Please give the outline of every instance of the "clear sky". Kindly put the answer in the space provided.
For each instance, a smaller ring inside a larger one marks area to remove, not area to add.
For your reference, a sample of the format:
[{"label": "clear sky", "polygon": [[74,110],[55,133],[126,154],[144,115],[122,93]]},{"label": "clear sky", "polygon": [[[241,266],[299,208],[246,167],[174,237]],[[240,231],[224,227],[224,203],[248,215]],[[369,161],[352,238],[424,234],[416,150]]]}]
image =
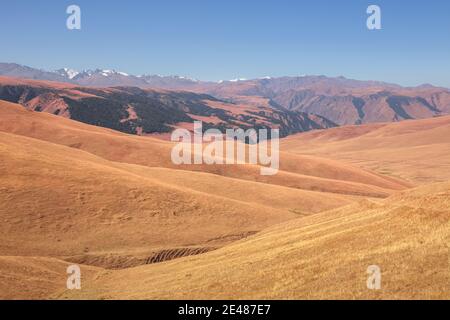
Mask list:
[{"label": "clear sky", "polygon": [[[133,74],[150,74],[181,75],[206,80],[311,74],[386,81],[407,85],[427,83],[450,87],[450,0],[312,0],[308,1],[296,0],[103,0],[15,0],[2,2],[0,6],[0,25],[1,31],[0,62],[13,62],[50,70],[65,67],[80,69],[96,68],[113,69]],[[82,12],[82,31],[69,31],[66,27],[66,7],[72,4],[80,5]],[[369,4],[380,5],[382,12],[382,30],[369,31],[366,26],[366,10]]]}]

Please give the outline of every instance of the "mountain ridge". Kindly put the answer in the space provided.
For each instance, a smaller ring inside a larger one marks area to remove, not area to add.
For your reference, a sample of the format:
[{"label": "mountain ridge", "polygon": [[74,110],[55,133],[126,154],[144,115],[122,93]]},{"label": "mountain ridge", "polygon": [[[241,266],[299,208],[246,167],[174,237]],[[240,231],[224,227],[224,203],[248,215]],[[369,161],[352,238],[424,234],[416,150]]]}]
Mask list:
[{"label": "mountain ridge", "polygon": [[239,101],[247,104],[258,98],[269,100],[266,106],[276,110],[300,112],[319,116],[338,126],[382,122],[395,122],[412,119],[423,119],[442,115],[450,113],[450,89],[425,84],[415,87],[403,87],[399,85],[376,81],[364,81],[349,79],[344,77],[308,76],[249,79],[251,80],[240,79],[218,82],[201,81],[178,76],[170,76],[146,75],[136,76],[113,70],[87,70],[80,72],[66,68],[53,73],[14,64],[0,64],[0,76],[27,78],[38,80],[65,82],[85,87],[99,88],[112,87],[137,87],[143,89],[179,90],[211,95],[218,99],[234,102]]},{"label": "mountain ridge", "polygon": [[[272,77],[268,76],[259,78],[241,78],[216,81],[200,80],[180,75],[171,75],[149,74],[134,75],[113,69],[102,69],[102,68],[78,70],[66,67],[52,71],[35,68],[15,63],[10,63],[0,62],[0,75],[40,80],[52,80],[48,77],[55,76],[54,81],[60,81],[65,80],[70,83],[84,85],[84,81],[89,77],[100,74],[104,77],[111,77],[115,75],[132,78],[136,82],[135,86],[144,85],[150,86],[155,85],[154,80],[169,89],[173,89],[176,84],[170,83],[164,83],[164,80],[171,80],[178,81],[183,85],[191,84],[192,85],[209,85],[211,86],[223,84],[233,84],[260,81],[277,81],[305,79],[307,81],[310,79],[327,79],[344,82],[348,85],[355,87],[369,87],[380,86],[411,89],[427,88],[442,89],[450,91],[450,88],[433,85],[429,83],[425,83],[415,86],[403,86],[396,84],[383,81],[367,80],[359,80],[348,78],[341,76],[331,77],[323,75],[309,75]],[[117,83],[115,86],[123,86],[122,79],[116,79]],[[93,84],[93,86],[105,86],[101,84]],[[41,76],[46,78],[40,78]]]},{"label": "mountain ridge", "polygon": [[169,134],[173,130],[180,127],[185,128],[191,126],[195,120],[202,120],[204,130],[212,128],[223,130],[236,128],[249,129],[266,129],[279,128],[281,137],[289,134],[316,129],[333,127],[337,125],[323,117],[307,113],[271,108],[267,101],[261,101],[256,105],[241,103],[236,103],[218,99],[205,93],[184,91],[171,91],[159,89],[144,89],[136,87],[114,87],[100,88],[84,87],[73,84],[0,77],[0,99],[14,103],[18,103],[30,110],[50,113],[93,125],[101,126],[131,134],[145,135],[150,134]]}]

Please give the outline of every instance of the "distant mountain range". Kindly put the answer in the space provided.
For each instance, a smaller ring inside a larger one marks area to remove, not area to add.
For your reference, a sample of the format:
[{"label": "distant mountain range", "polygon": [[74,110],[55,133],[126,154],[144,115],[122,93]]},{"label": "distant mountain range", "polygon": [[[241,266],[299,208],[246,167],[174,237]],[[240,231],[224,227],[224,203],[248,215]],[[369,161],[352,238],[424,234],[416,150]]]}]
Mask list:
[{"label": "distant mountain range", "polygon": [[0,77],[0,100],[17,103],[32,111],[45,112],[93,125],[104,127],[127,133],[140,135],[169,133],[176,128],[190,128],[195,120],[203,121],[203,130],[215,128],[223,131],[228,128],[257,129],[279,128],[281,136],[317,129],[323,129],[337,126],[332,122],[317,115],[271,107],[267,100],[262,99],[256,103],[239,103],[221,100],[209,95],[184,91],[174,91],[151,89],[144,89],[133,87],[94,88],[65,83],[4,77]]},{"label": "distant mountain range", "polygon": [[50,72],[10,63],[0,63],[0,76],[52,81],[68,83],[84,87],[102,88],[107,87],[137,87],[143,89],[183,90],[201,94],[205,94],[230,103],[273,109],[282,113],[291,112],[291,114],[314,115],[326,120],[327,124],[350,125],[379,122],[393,122],[411,119],[418,119],[434,117],[450,113],[450,90],[446,88],[435,87],[428,84],[416,87],[405,87],[384,82],[351,80],[343,77],[332,78],[323,76],[309,76],[272,78],[268,77],[250,80],[239,79],[227,81],[213,82],[202,81],[176,76],[170,76],[148,75],[136,76],[113,70],[88,70],[80,72],[67,68]]},{"label": "distant mountain range", "polygon": [[60,69],[52,72],[41,70],[13,63],[0,63],[0,76],[23,78],[37,80],[42,80],[62,82],[77,84],[83,86],[98,87],[121,86],[149,87],[173,89],[187,87],[191,85],[195,85],[199,83],[198,81],[178,76],[169,76],[147,75],[138,76],[130,75],[126,73],[113,70],[106,70],[102,69],[78,71],[67,68]]}]

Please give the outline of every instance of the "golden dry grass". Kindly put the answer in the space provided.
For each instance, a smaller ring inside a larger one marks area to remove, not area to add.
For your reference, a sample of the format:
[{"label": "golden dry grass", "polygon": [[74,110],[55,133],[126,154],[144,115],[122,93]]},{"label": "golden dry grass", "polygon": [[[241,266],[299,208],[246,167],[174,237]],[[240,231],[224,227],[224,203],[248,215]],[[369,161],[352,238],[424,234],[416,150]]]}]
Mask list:
[{"label": "golden dry grass", "polygon": [[[148,137],[136,137],[50,115],[27,111],[17,105],[0,101],[0,281],[0,299],[19,298],[167,299],[192,298],[256,299],[335,298],[342,299],[385,298],[449,298],[449,253],[450,183],[429,184],[415,189],[405,190],[416,184],[450,179],[448,172],[448,137],[450,117],[400,123],[341,128],[290,137],[282,141],[281,172],[272,178],[259,176],[259,166],[173,166],[169,159],[172,143]],[[82,263],[82,291],[66,292],[66,268],[69,263]],[[376,292],[366,289],[367,267],[374,263],[382,268],[382,290]],[[153,258],[172,259],[195,252],[204,254],[143,266]],[[377,171],[362,169],[355,164]]]},{"label": "golden dry grass", "polygon": [[194,165],[174,166],[170,157],[173,143],[149,137],[132,136],[106,129],[92,126],[44,113],[37,113],[25,110],[21,106],[0,101],[0,131],[16,134],[67,146],[72,148],[86,151],[110,161],[134,164],[150,167],[163,167],[182,170],[210,173],[245,180],[290,187],[305,190],[364,196],[385,197],[395,190],[400,190],[410,186],[403,181],[391,179],[360,168],[337,161],[315,157],[309,157],[286,153],[280,155],[281,171],[275,176],[260,176],[260,167],[248,165],[243,166],[235,165],[224,166],[210,165]]},{"label": "golden dry grass", "polygon": [[[113,163],[82,151],[37,140],[4,133],[0,133],[0,172],[1,190],[0,194],[2,223],[0,227],[0,249],[3,255],[74,255],[91,252],[140,248],[148,250],[152,248],[206,244],[210,240],[229,235],[258,231],[275,223],[295,218],[296,214],[287,210],[277,209],[252,202],[248,203],[221,195],[210,194],[176,185],[176,180],[171,184],[155,178],[150,169],[133,165]],[[287,194],[291,202],[295,201],[294,196]],[[347,201],[336,198],[339,204]],[[280,198],[285,196],[279,191]]]},{"label": "golden dry grass", "polygon": [[[122,267],[145,263],[146,258],[159,251],[176,248],[215,248],[252,234],[277,223],[352,203],[360,197],[313,191],[251,181],[251,172],[245,180],[208,173],[176,170],[170,168],[152,167],[113,161],[104,158],[127,157],[135,145],[142,160],[146,154],[156,162],[161,141],[129,136],[45,114],[26,111],[16,105],[4,103],[2,108],[1,129],[12,133],[0,132],[0,199],[3,204],[0,211],[4,223],[0,225],[1,234],[0,255],[52,256],[108,267]],[[343,181],[344,187],[356,185],[356,192],[367,192],[366,188],[379,190],[382,196],[390,191],[379,187]],[[73,141],[84,143],[105,157],[100,157],[73,145]],[[321,178],[304,176],[308,179],[329,182]],[[131,147],[125,143],[131,140]],[[361,171],[362,175],[371,174]]]},{"label": "golden dry grass", "polygon": [[[414,190],[380,202],[367,201],[279,225],[254,236],[210,253],[154,265],[102,273],[93,281],[87,281],[82,291],[58,293],[53,297],[62,298],[167,299],[384,299],[450,299],[449,253],[450,219],[450,182]],[[378,291],[367,290],[367,268],[371,265],[378,265],[382,271],[382,288]]]},{"label": "golden dry grass", "polygon": [[325,131],[316,131],[292,136],[283,140],[281,144],[282,150],[301,155],[311,155],[341,160],[368,169],[375,171],[381,174],[408,180],[416,184],[422,184],[436,182],[442,182],[450,180],[450,119],[450,115],[441,117],[421,120],[414,120],[397,123],[354,126],[330,129]]},{"label": "golden dry grass", "polygon": [[[65,287],[68,275],[66,272],[70,263],[52,258],[42,257],[30,257],[9,256],[5,257],[0,257],[0,300],[10,299],[48,299],[50,293],[60,291],[62,286]],[[104,270],[89,266],[83,266],[82,276],[83,280],[89,280]]]}]

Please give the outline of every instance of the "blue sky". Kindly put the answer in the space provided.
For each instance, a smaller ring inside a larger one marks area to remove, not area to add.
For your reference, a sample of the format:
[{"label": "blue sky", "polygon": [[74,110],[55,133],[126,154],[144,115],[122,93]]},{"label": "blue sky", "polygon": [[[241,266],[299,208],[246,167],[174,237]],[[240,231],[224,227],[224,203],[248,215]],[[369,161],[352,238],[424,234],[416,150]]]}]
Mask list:
[{"label": "blue sky", "polygon": [[[147,74],[182,75],[205,80],[312,74],[387,81],[407,85],[426,83],[450,87],[450,1],[446,0],[341,0],[244,0],[130,0],[126,1],[112,0],[16,0],[2,2],[0,9],[0,27],[2,31],[0,50],[0,62],[15,62],[35,67],[52,70],[66,66],[77,69],[97,68],[114,69],[134,74]],[[82,31],[70,31],[66,29],[66,7],[72,4],[80,5],[82,12]],[[371,4],[380,5],[382,12],[382,31],[369,31],[366,27],[366,7]]]}]

